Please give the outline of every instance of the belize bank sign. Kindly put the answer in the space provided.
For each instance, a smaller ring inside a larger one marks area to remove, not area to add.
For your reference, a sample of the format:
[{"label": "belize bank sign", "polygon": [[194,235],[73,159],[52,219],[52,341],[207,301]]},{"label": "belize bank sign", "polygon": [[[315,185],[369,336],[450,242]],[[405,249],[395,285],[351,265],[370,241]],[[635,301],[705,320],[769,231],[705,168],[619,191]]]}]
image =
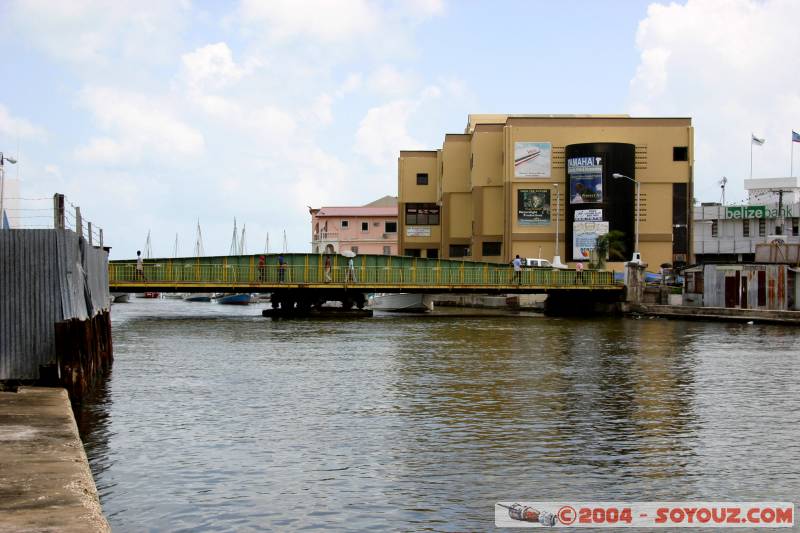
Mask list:
[{"label": "belize bank sign", "polygon": [[728,219],[772,219],[782,217],[793,217],[791,206],[785,206],[781,208],[769,208],[765,206],[729,206],[725,208],[725,217]]}]

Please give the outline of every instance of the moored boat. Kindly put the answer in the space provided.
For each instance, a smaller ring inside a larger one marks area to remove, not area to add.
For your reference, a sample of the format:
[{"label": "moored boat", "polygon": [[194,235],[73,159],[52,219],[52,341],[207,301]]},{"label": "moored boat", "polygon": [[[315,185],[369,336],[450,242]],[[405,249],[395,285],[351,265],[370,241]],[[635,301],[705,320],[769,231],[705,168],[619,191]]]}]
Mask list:
[{"label": "moored boat", "polygon": [[192,293],[194,294],[189,294],[184,297],[184,301],[191,302],[210,302],[212,294],[208,293]]},{"label": "moored boat", "polygon": [[237,294],[225,294],[221,296],[216,299],[217,303],[221,304],[232,305],[247,305],[251,303],[251,295],[246,293],[239,293]]},{"label": "moored boat", "polygon": [[111,293],[111,295],[113,299],[113,303],[125,303],[129,302],[129,297],[130,297],[129,293]]},{"label": "moored boat", "polygon": [[404,293],[388,293],[384,294],[374,294],[370,300],[370,304],[373,310],[397,312],[427,312],[433,310],[433,303],[431,299],[422,294]]}]

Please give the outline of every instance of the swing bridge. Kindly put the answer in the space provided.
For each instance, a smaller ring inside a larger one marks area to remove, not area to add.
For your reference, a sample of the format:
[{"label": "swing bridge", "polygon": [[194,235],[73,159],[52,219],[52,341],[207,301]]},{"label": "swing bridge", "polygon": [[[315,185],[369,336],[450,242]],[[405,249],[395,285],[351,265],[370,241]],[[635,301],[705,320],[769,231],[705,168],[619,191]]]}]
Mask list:
[{"label": "swing bridge", "polygon": [[624,285],[614,280],[614,272],[597,270],[561,270],[541,268],[525,268],[517,275],[511,265],[477,261],[416,258],[407,256],[367,255],[354,257],[351,269],[348,257],[334,255],[291,253],[200,257],[145,259],[142,273],[137,272],[135,260],[109,261],[109,287],[111,292],[172,292],[273,293],[292,294],[295,302],[325,299],[347,301],[349,294],[406,292],[411,293],[481,293],[486,294],[563,293],[603,295],[616,298],[624,292]]}]

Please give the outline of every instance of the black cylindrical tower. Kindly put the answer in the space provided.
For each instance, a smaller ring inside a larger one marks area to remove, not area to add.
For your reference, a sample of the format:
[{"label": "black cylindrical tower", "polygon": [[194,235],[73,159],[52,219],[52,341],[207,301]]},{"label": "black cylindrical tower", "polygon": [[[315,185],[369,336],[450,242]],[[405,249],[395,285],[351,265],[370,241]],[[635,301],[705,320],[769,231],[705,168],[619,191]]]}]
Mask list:
[{"label": "black cylindrical tower", "polygon": [[589,261],[594,244],[594,236],[605,233],[606,223],[609,231],[617,230],[624,234],[624,257],[609,256],[609,261],[629,261],[635,247],[635,184],[624,178],[615,179],[611,176],[616,173],[635,179],[635,145],[626,143],[584,143],[565,146],[566,172],[565,190],[568,194],[565,225],[567,261]]}]

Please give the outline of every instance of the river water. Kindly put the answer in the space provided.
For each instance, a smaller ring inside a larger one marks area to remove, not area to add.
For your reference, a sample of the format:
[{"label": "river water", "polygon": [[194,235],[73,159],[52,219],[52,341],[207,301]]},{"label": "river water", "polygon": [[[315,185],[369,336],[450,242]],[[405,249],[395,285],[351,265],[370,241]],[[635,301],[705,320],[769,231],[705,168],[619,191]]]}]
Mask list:
[{"label": "river water", "polygon": [[459,315],[451,311],[429,316],[376,315],[373,319],[272,321],[259,316],[262,306],[236,307],[176,300],[134,300],[112,307],[115,364],[107,381],[79,412],[79,423],[104,510],[115,531],[178,530],[487,530],[493,528],[496,501],[687,501],[796,501],[800,492],[800,329],[788,327],[606,318],[571,320],[539,316]]}]

